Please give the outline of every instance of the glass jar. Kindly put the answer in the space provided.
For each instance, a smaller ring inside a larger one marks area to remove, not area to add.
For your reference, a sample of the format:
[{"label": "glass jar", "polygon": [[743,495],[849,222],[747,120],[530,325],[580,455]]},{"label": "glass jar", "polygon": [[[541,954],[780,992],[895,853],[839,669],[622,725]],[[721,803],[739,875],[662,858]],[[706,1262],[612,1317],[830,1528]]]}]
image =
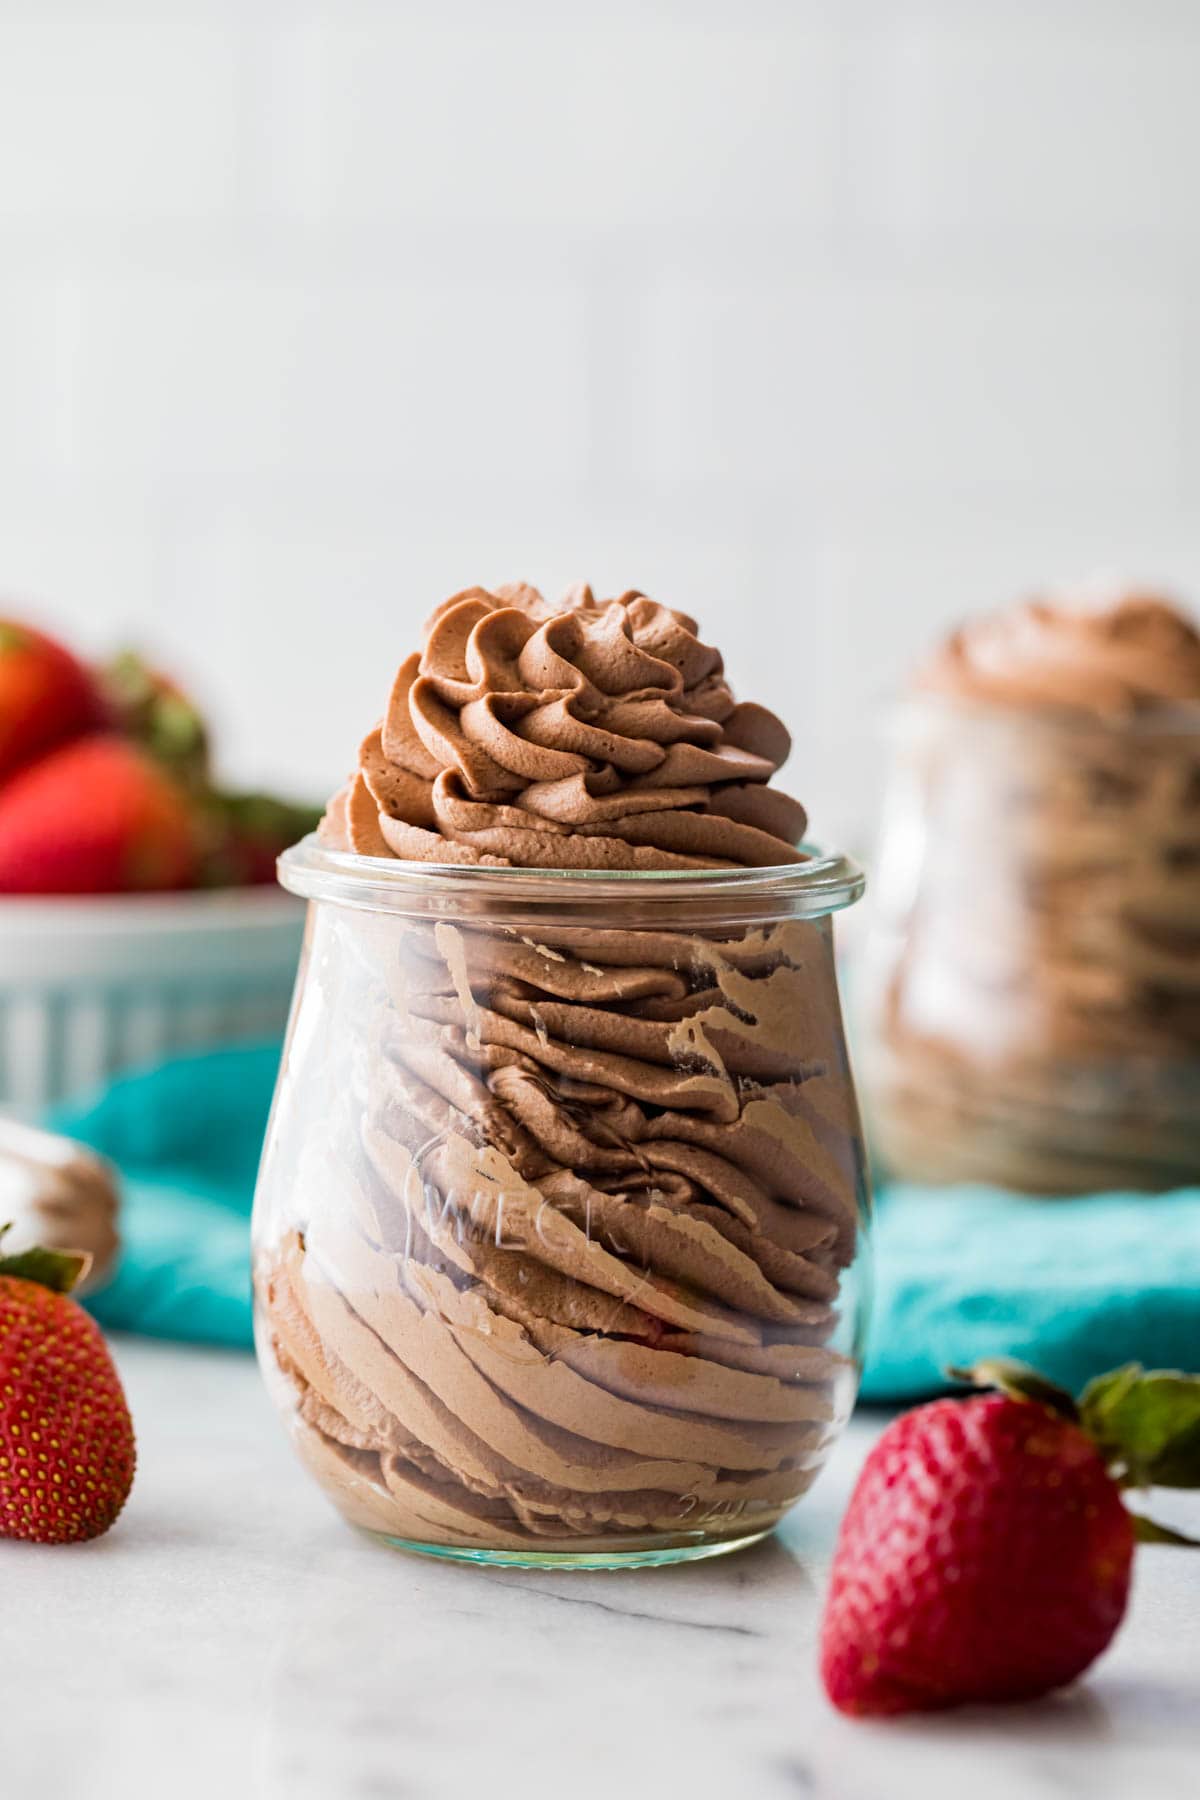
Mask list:
[{"label": "glass jar", "polygon": [[911,702],[899,716],[864,969],[863,1070],[873,1135],[890,1174],[941,1183],[974,1180],[1046,1194],[1170,1186],[1200,1177],[1200,710],[1113,721],[1027,712],[929,697]]},{"label": "glass jar", "polygon": [[762,1537],[813,1481],[854,1405],[864,1319],[867,1197],[862,1141],[838,1003],[830,914],[859,897],[861,874],[836,857],[773,869],[620,875],[420,866],[329,852],[310,839],[281,859],[283,885],[311,901],[305,949],[256,1198],[253,1231],[259,1360],[302,1460],[347,1520],[403,1548],[474,1561],[604,1567],[715,1554]]}]

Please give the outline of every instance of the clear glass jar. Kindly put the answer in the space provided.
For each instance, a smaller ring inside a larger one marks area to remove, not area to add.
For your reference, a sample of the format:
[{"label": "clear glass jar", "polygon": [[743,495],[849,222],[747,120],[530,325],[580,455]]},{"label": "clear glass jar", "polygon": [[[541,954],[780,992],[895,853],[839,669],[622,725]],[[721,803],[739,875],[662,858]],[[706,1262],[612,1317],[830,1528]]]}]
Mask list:
[{"label": "clear glass jar", "polygon": [[1200,1177],[1200,713],[1194,708],[1155,718],[1111,722],[929,698],[910,702],[899,716],[865,959],[862,1062],[872,1132],[890,1174],[937,1182],[976,1180],[1045,1194],[1170,1186]]},{"label": "clear glass jar", "polygon": [[308,840],[281,859],[283,884],[312,902],[300,976],[256,1197],[253,1231],[257,1332],[261,1365],[301,1458],[347,1520],[400,1546],[467,1560],[604,1567],[715,1554],[763,1536],[814,1480],[854,1403],[864,1321],[867,1195],[861,1134],[841,1023],[829,914],[859,897],[862,876],[834,857],[777,869],[620,875],[433,868],[333,853]]}]

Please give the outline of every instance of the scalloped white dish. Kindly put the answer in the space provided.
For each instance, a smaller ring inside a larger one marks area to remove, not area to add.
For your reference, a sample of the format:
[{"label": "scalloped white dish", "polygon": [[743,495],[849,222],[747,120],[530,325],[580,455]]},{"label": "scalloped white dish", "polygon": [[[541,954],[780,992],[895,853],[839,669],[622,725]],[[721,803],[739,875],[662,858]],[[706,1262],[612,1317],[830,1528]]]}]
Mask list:
[{"label": "scalloped white dish", "polygon": [[27,1116],[130,1068],[219,1044],[244,1042],[283,1033],[304,929],[304,906],[273,887],[212,892],[100,897],[0,897],[0,1111]]}]

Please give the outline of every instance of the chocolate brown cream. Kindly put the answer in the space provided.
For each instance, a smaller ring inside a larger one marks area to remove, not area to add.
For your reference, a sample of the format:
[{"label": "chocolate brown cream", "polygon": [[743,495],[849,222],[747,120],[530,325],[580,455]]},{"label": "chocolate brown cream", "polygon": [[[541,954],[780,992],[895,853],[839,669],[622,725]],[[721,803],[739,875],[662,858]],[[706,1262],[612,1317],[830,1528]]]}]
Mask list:
[{"label": "chocolate brown cream", "polygon": [[[348,1518],[394,1538],[466,1548],[567,1551],[766,1530],[812,1481],[853,1392],[850,1362],[833,1348],[843,1273],[856,1251],[862,1178],[860,1136],[846,1063],[827,921],[788,919],[738,929],[582,927],[548,917],[535,933],[480,916],[400,920],[322,908],[309,953],[314,965],[360,971],[348,997],[365,1046],[354,1091],[328,1095],[332,1126],[312,1136],[257,1268],[261,1328],[306,1461]],[[785,728],[763,708],[733,702],[718,653],[699,642],[694,622],[635,593],[601,604],[584,588],[557,612],[527,588],[461,594],[434,613],[422,652],[401,665],[382,725],[366,737],[354,781],[331,805],[323,834],[331,845],[369,856],[545,869],[648,870],[761,866],[802,861],[803,808],[767,785],[789,749]]]}]

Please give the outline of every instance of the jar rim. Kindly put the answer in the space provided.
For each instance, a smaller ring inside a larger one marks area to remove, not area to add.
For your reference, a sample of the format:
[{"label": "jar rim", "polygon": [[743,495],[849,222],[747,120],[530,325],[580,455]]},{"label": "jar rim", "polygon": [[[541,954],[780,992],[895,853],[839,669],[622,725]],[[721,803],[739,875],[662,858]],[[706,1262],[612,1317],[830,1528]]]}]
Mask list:
[{"label": "jar rim", "polygon": [[414,903],[469,897],[476,903],[492,899],[499,903],[587,903],[609,899],[652,903],[785,900],[797,913],[819,916],[843,909],[862,897],[866,875],[852,858],[805,844],[804,862],[746,868],[605,871],[440,864],[371,857],[329,848],[313,833],[281,854],[277,862],[278,881],[290,892],[308,900],[334,900],[376,911],[404,911]]}]

